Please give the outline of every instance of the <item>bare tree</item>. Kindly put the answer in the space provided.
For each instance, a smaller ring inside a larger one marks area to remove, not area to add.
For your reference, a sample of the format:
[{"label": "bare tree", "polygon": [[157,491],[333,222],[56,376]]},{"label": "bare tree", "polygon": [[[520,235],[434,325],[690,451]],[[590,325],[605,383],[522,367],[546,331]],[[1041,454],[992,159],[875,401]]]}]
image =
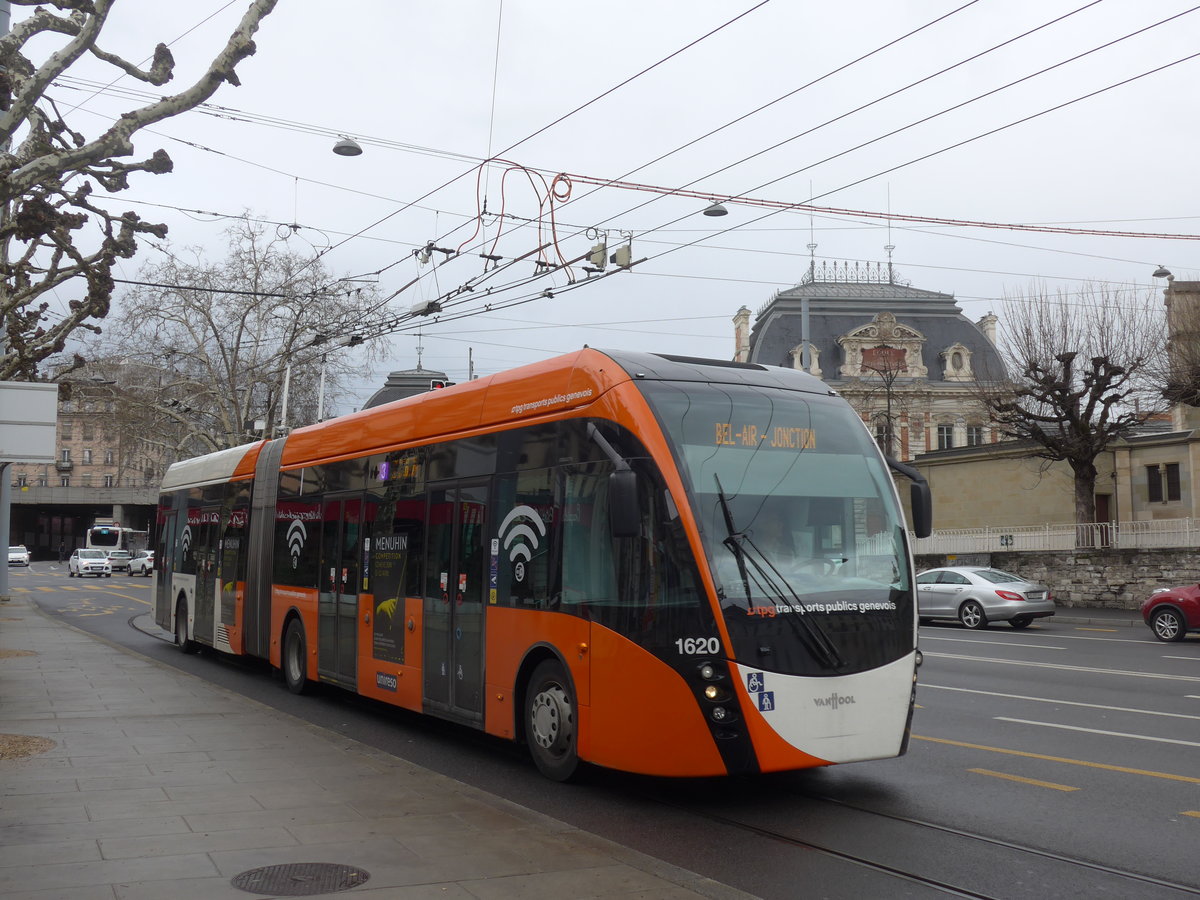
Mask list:
[{"label": "bare tree", "polygon": [[[112,266],[136,254],[138,234],[166,235],[166,225],[148,223],[132,212],[116,214],[97,206],[92,196],[97,186],[112,194],[127,189],[132,173],[162,174],[172,170],[172,161],[161,148],[142,161],[120,161],[134,154],[133,134],[144,128],[189,110],[210,98],[223,83],[238,84],[236,65],[256,51],[252,37],[278,0],[251,0],[239,24],[201,77],[185,89],[123,114],[103,132],[90,138],[70,127],[48,91],[54,80],[84,56],[97,58],[139,81],[161,87],[173,77],[174,61],[165,44],[158,44],[146,69],[102,49],[98,42],[115,0],[9,0],[13,5],[38,7],[0,39],[0,324],[0,380],[37,378],[39,363],[64,349],[70,336],[81,329],[98,332],[96,322],[107,315],[113,290]],[[51,316],[50,303],[42,298],[53,291],[71,296],[61,318]],[[37,48],[40,63],[25,54]]]},{"label": "bare tree", "polygon": [[321,404],[328,410],[339,386],[355,371],[350,354],[336,349],[353,343],[370,357],[379,341],[364,339],[357,331],[378,301],[374,286],[332,278],[313,255],[293,252],[285,237],[241,219],[227,231],[228,253],[222,263],[208,263],[197,249],[191,262],[174,254],[140,271],[145,283],[122,298],[114,312],[100,352],[99,341],[87,370],[122,384],[126,412],[137,431],[161,442],[165,456],[178,457],[234,446],[256,437],[277,435],[289,427],[316,422]]},{"label": "bare tree", "polygon": [[1117,289],[1091,282],[1074,291],[1060,290],[1053,295],[1034,287],[1025,296],[1006,299],[1005,329],[1001,347],[1011,378],[990,383],[981,396],[1003,436],[1029,442],[1034,457],[1067,463],[1073,471],[1076,523],[1095,521],[1096,458],[1116,441],[1127,436],[1166,408],[1152,371],[1165,346],[1164,316],[1150,296],[1133,288]]},{"label": "bare tree", "polygon": [[899,435],[898,422],[907,409],[910,391],[904,391],[900,382],[901,378],[910,378],[906,364],[903,350],[887,347],[879,347],[868,362],[865,358],[861,368],[863,376],[855,386],[864,415],[868,417],[880,449],[887,455],[899,458],[903,455],[898,441]]}]

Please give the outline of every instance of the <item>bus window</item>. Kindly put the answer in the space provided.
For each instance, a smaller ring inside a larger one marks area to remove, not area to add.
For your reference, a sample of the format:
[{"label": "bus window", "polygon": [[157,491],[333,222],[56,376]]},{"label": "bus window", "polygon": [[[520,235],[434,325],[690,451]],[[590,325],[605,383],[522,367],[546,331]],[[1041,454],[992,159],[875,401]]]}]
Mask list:
[{"label": "bus window", "polygon": [[556,502],[555,469],[536,469],[498,477],[496,483],[499,554],[497,561],[496,603],[507,606],[547,608],[554,604],[556,594],[552,562],[556,551],[555,518]]},{"label": "bus window", "polygon": [[277,584],[313,588],[317,587],[320,543],[321,504],[319,500],[280,500],[277,504],[275,516],[274,557],[274,580]]}]

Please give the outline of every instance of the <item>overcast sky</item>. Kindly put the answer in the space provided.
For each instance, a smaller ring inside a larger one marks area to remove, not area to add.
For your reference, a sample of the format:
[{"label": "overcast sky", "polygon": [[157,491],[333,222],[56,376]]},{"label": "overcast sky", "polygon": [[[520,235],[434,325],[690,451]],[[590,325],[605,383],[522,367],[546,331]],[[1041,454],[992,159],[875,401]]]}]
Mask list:
[{"label": "overcast sky", "polygon": [[[205,247],[219,259],[230,218],[244,214],[302,227],[290,239],[300,251],[326,250],[322,261],[337,276],[371,275],[386,296],[421,275],[381,313],[397,314],[479,278],[483,248],[510,260],[554,240],[566,259],[585,254],[594,242],[587,229],[607,229],[610,249],[631,236],[635,268],[570,289],[563,273],[532,281],[534,257],[501,269],[452,311],[477,311],[490,284],[493,305],[538,299],[457,321],[425,322],[422,364],[464,381],[470,352],[479,375],[589,345],[727,358],[733,354],[732,317],[743,304],[753,311],[804,276],[814,242],[816,262],[886,263],[888,243],[899,275],[917,287],[951,293],[973,320],[1038,284],[1057,291],[1094,279],[1149,291],[1160,263],[1184,279],[1198,275],[1196,240],[1076,235],[907,222],[901,216],[1183,235],[1199,233],[1196,88],[1200,58],[1175,63],[1200,49],[1200,11],[1186,0],[975,0],[869,0],[838,4],[694,0],[616,0],[595,4],[542,0],[346,1],[282,0],[257,36],[258,53],[238,67],[242,87],[223,86],[211,102],[239,112],[224,119],[192,111],[137,136],[139,156],[165,147],[176,163],[173,175],[139,177],[120,199],[148,218],[168,223],[172,243]],[[101,43],[104,48],[141,62],[159,41],[171,42],[181,85],[204,66],[244,11],[247,0],[120,0]],[[132,103],[115,91],[144,86],[124,77],[103,91],[66,81],[53,90],[75,127],[91,135]],[[360,404],[390,371],[416,365],[416,333],[393,334],[386,359],[344,401],[343,412]],[[614,180],[764,202],[730,205],[724,218],[704,217],[702,198],[590,185],[584,179]],[[552,228],[543,194],[554,172],[576,176]],[[491,212],[511,214],[498,241],[495,216],[476,236],[477,179]],[[878,213],[874,219],[779,208],[811,200],[814,205]],[[430,241],[464,253],[422,265],[412,253]],[[351,159],[330,152],[338,134],[355,137],[366,152]],[[70,75],[110,84],[119,72],[91,63]],[[479,179],[479,161],[493,155],[544,174],[490,168]],[[131,279],[155,251],[143,250],[121,273]]]}]

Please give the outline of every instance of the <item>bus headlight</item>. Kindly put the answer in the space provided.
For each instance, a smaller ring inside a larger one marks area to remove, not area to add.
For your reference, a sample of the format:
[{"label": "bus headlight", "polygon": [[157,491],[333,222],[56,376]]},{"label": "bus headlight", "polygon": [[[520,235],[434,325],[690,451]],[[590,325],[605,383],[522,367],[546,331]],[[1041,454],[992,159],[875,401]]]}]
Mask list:
[{"label": "bus headlight", "polygon": [[716,668],[710,663],[705,663],[700,666],[699,673],[702,678],[707,681],[711,681],[719,677]]},{"label": "bus headlight", "polygon": [[721,693],[719,688],[715,685],[711,684],[705,687],[704,692],[705,697],[709,700],[717,700]]},{"label": "bus headlight", "polygon": [[725,721],[728,717],[728,712],[724,707],[718,706],[712,709],[711,714],[714,721],[719,722]]}]

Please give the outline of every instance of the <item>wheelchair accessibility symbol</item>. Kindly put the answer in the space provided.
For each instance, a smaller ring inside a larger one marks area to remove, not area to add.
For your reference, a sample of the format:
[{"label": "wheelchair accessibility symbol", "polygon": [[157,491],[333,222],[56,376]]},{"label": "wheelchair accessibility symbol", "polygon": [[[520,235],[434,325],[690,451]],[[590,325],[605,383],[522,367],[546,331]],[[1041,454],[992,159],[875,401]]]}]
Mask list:
[{"label": "wheelchair accessibility symbol", "polygon": [[750,693],[759,693],[763,691],[765,686],[764,675],[762,672],[751,672],[747,674],[747,688]]}]

